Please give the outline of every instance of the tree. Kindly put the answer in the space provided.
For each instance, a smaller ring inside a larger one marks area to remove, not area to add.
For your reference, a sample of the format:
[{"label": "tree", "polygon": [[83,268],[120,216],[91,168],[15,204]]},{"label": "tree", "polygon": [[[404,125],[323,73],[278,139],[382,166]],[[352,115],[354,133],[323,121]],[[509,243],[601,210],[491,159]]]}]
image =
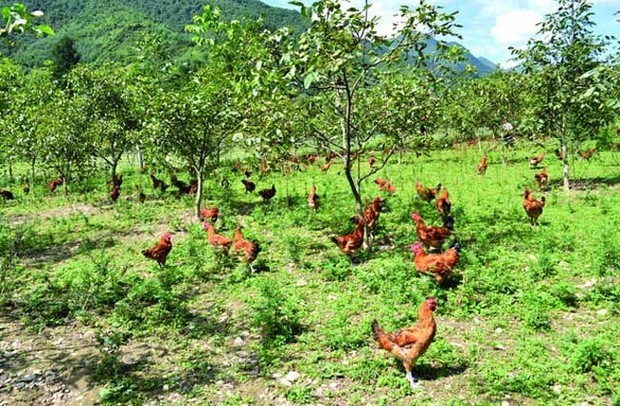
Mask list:
[{"label": "tree", "polygon": [[54,58],[55,67],[54,70],[54,78],[59,81],[64,88],[64,76],[76,65],[81,61],[81,57],[75,46],[74,39],[65,36],[53,45],[52,50],[52,54]]},{"label": "tree", "polygon": [[585,74],[603,64],[606,41],[591,33],[592,21],[591,5],[585,0],[559,0],[559,7],[557,11],[546,16],[538,32],[539,38],[530,40],[525,50],[511,50],[518,59],[523,61],[525,72],[536,77],[534,91],[540,98],[540,108],[537,112],[538,118],[543,122],[547,133],[560,141],[563,157],[563,184],[566,191],[570,191],[569,172],[569,147],[578,147],[579,143],[594,136],[612,117],[601,109],[603,95],[596,92],[588,92],[593,82],[593,77]]},{"label": "tree", "polygon": [[[455,47],[451,48],[439,40],[433,49],[427,46],[433,37],[455,35],[455,13],[448,14],[422,0],[413,11],[406,6],[401,7],[399,20],[403,22],[393,39],[389,39],[377,32],[379,18],[370,16],[370,3],[366,2],[360,10],[353,7],[343,10],[338,0],[321,0],[308,7],[299,2],[293,2],[310,21],[310,26],[291,47],[282,59],[288,66],[288,75],[281,81],[283,88],[291,88],[291,82],[297,85],[301,97],[308,101],[306,107],[315,118],[309,123],[311,136],[321,146],[342,159],[346,177],[354,199],[356,213],[361,216],[363,211],[361,189],[363,181],[382,168],[388,161],[397,147],[405,144],[406,138],[412,132],[409,128],[402,131],[392,130],[384,126],[398,114],[405,118],[399,122],[408,122],[411,128],[421,128],[428,111],[412,103],[406,104],[396,98],[410,95],[397,94],[392,100],[390,94],[383,94],[380,103],[371,89],[401,71],[405,62],[421,75],[431,88],[441,82],[439,73],[445,73],[449,61],[456,58],[460,51]],[[362,174],[359,163],[356,177],[353,172],[353,161],[363,153],[368,145],[380,136],[386,151],[380,164]],[[389,105],[388,98],[397,105],[387,116],[372,116],[378,121],[372,122],[367,118],[382,105]],[[375,97],[374,104],[362,101],[368,97]],[[365,248],[369,247],[368,233],[365,232]],[[363,111],[362,106],[373,106]]]}]

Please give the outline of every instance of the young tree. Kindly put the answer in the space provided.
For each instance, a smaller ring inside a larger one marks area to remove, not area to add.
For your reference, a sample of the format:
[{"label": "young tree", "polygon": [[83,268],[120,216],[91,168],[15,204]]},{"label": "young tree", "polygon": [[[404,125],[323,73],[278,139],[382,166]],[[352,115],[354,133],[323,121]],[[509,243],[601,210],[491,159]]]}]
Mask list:
[{"label": "young tree", "polygon": [[586,74],[602,64],[606,42],[592,33],[591,28],[594,24],[592,20],[591,4],[585,0],[559,0],[559,7],[556,12],[546,16],[538,32],[539,38],[531,39],[525,50],[511,50],[518,59],[523,61],[525,72],[536,77],[534,91],[540,98],[540,108],[537,113],[548,134],[559,139],[563,157],[563,184],[566,191],[570,191],[569,172],[569,147],[576,147],[584,140],[593,137],[612,118],[601,109],[602,101],[597,93],[587,91],[591,88],[593,77]]},{"label": "young tree", "polygon": [[54,78],[57,79],[63,88],[65,84],[65,75],[76,65],[80,62],[81,57],[75,46],[74,40],[70,37],[64,37],[54,44],[52,48],[52,54],[54,57],[55,68],[54,69]]},{"label": "young tree", "polygon": [[[451,48],[439,40],[432,49],[428,45],[434,37],[456,35],[453,30],[458,26],[454,23],[455,13],[444,13],[438,8],[422,0],[414,10],[402,5],[400,12],[401,27],[391,40],[377,32],[379,18],[370,16],[370,3],[366,1],[361,9],[351,7],[344,10],[338,0],[321,0],[308,7],[299,2],[291,2],[300,7],[301,13],[310,19],[310,26],[291,47],[282,59],[288,66],[288,74],[281,82],[285,88],[290,88],[292,81],[302,88],[301,92],[314,118],[309,124],[311,135],[317,143],[329,151],[338,155],[343,160],[344,172],[354,199],[356,213],[361,216],[363,211],[361,189],[363,181],[385,165],[397,147],[405,144],[405,138],[412,130],[397,131],[385,128],[389,117],[400,115],[405,118],[400,122],[408,122],[411,128],[420,128],[428,111],[412,103],[404,103],[408,95],[399,93],[393,97],[387,93],[376,99],[371,89],[396,74],[406,62],[419,72],[423,72],[427,83],[439,83],[437,73],[443,70],[452,56],[458,56],[455,48]],[[386,152],[381,162],[363,175],[359,169],[356,177],[353,172],[353,160],[363,152],[370,142],[380,136]],[[383,111],[389,114],[373,115],[374,124],[368,118],[376,111]],[[374,103],[362,102],[366,97],[374,97]],[[381,108],[392,104],[396,106],[387,112]],[[368,232],[365,236],[365,248],[369,247]],[[432,65],[435,71],[429,70]]]}]

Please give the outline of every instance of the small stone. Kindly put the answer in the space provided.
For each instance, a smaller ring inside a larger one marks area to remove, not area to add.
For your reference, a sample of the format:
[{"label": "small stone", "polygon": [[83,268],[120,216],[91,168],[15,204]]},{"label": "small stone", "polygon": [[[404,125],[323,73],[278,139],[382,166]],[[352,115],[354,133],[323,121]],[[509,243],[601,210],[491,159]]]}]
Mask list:
[{"label": "small stone", "polygon": [[18,382],[13,385],[13,387],[18,390],[19,390],[23,389],[26,385],[26,383],[22,382]]},{"label": "small stone", "polygon": [[233,342],[233,346],[239,347],[237,346],[242,346],[244,343],[243,339],[240,337],[236,337]]},{"label": "small stone", "polygon": [[308,282],[306,280],[302,279],[301,279],[296,282],[296,286],[301,287],[308,285]]},{"label": "small stone", "polygon": [[498,345],[500,344],[496,345],[495,344],[494,349],[503,351],[507,350],[505,349],[507,348],[502,345]]},{"label": "small stone", "polygon": [[284,378],[290,382],[294,382],[296,380],[301,376],[298,372],[294,371],[290,371]]},{"label": "small stone", "polygon": [[597,311],[597,315],[600,316],[605,316],[608,312],[608,310],[606,309],[601,309]]},{"label": "small stone", "polygon": [[553,386],[553,390],[556,394],[560,394],[562,389],[562,386],[558,384],[556,384]]},{"label": "small stone", "polygon": [[501,402],[501,406],[510,406],[510,402],[504,400],[504,401]]},{"label": "small stone", "polygon": [[502,333],[503,331],[503,329],[499,327],[495,329],[495,334],[499,334],[498,335]]},{"label": "small stone", "polygon": [[162,391],[169,391],[169,386],[168,384],[164,384],[162,389],[164,390]]}]

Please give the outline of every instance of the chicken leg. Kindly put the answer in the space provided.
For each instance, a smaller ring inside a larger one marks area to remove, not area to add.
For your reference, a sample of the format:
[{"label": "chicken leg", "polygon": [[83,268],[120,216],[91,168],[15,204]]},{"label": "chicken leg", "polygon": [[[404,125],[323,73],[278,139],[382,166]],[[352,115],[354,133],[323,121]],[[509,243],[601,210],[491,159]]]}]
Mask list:
[{"label": "chicken leg", "polygon": [[422,389],[421,385],[417,382],[415,378],[412,374],[411,370],[410,370],[406,372],[406,377],[410,384],[412,390],[417,390]]}]

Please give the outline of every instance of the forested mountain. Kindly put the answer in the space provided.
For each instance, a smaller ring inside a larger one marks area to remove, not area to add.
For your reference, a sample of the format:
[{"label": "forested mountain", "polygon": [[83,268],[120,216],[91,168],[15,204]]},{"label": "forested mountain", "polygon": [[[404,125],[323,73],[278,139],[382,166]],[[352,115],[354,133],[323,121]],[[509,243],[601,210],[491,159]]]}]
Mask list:
[{"label": "forested mountain", "polygon": [[[73,39],[83,62],[100,63],[107,60],[126,62],[132,61],[139,53],[135,49],[141,45],[147,33],[151,37],[157,37],[167,55],[173,55],[177,63],[192,64],[201,59],[201,51],[194,48],[189,34],[185,33],[184,26],[191,22],[192,16],[201,14],[207,0],[139,0],[128,2],[117,0],[102,2],[98,0],[37,0],[23,2],[32,10],[40,9],[44,11],[43,22],[51,25],[56,30],[56,36],[38,39],[22,36],[11,49],[3,45],[0,52],[27,66],[36,66],[52,58],[52,46],[61,38],[67,36]],[[244,16],[255,17],[263,16],[267,27],[274,28],[288,25],[295,31],[303,30],[307,24],[299,13],[293,10],[271,7],[257,0],[212,0],[207,3],[222,8],[225,20],[240,19]],[[465,49],[465,61],[475,67],[480,76],[493,72],[496,68],[493,63],[483,58],[477,58]]]}]

